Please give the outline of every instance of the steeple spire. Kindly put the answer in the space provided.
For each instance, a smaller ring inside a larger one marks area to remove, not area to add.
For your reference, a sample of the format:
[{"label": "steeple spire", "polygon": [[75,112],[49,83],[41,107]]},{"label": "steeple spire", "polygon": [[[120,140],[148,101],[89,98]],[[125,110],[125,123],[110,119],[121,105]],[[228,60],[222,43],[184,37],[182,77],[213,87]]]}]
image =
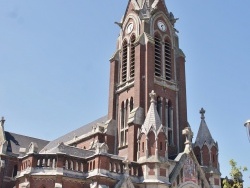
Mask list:
[{"label": "steeple spire", "polygon": [[163,126],[160,118],[156,108],[156,104],[155,98],[156,94],[153,89],[149,95],[151,99],[151,101],[150,99],[151,104],[148,111],[144,124],[142,126],[142,131],[147,135],[152,129],[156,134],[157,136],[158,132],[159,131],[160,131]]},{"label": "steeple spire", "polygon": [[200,125],[196,139],[195,144],[195,146],[199,146],[201,149],[204,143],[205,143],[209,146],[216,145],[216,144],[210,132],[205,120],[205,112],[207,112],[203,109],[205,108],[201,108],[200,112],[201,116],[201,121]]}]

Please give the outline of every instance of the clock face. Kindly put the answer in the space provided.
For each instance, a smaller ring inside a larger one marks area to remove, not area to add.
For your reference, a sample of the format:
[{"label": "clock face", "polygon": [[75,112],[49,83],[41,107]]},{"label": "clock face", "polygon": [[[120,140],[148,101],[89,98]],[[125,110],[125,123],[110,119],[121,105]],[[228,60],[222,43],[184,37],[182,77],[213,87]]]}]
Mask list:
[{"label": "clock face", "polygon": [[133,29],[134,25],[133,27],[133,23],[129,23],[127,27],[127,34],[131,33]]},{"label": "clock face", "polygon": [[157,25],[160,30],[164,32],[165,32],[167,28],[164,22],[160,20],[160,21],[157,22]]}]

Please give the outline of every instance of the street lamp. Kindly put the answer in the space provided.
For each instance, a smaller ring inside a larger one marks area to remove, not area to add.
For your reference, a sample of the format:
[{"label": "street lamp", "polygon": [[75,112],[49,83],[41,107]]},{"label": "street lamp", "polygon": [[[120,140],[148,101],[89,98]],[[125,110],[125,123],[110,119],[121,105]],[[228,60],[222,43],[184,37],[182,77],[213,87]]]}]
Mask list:
[{"label": "street lamp", "polygon": [[244,125],[246,128],[249,141],[250,141],[250,120],[247,120]]}]

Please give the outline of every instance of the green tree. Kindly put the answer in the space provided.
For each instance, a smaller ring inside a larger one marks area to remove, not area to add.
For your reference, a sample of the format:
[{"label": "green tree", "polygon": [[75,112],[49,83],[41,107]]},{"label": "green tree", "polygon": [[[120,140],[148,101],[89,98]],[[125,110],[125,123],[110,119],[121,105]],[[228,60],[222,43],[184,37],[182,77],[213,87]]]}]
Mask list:
[{"label": "green tree", "polygon": [[230,173],[231,179],[225,178],[222,183],[223,183],[223,188],[243,188],[243,177],[242,172],[247,171],[247,168],[245,167],[237,166],[237,162],[235,162],[232,158],[229,162],[229,163],[231,167],[231,171]]}]

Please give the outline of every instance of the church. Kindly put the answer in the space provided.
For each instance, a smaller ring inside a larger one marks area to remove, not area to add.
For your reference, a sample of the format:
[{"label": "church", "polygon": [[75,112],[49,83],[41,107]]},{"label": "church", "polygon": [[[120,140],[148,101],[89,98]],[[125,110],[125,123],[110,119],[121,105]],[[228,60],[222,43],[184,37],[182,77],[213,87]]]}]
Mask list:
[{"label": "church", "polygon": [[219,149],[218,144],[213,138],[205,121],[205,109],[200,109],[201,121],[198,134],[194,136],[187,119],[186,83],[185,74],[185,55],[179,45],[178,33],[175,27],[176,18],[173,13],[168,11],[165,0],[129,0],[122,21],[116,23],[120,28],[120,33],[117,40],[116,49],[110,59],[110,79],[107,115],[62,136],[52,141],[43,140],[5,131],[5,118],[0,119],[0,188],[171,188],[221,188],[220,168],[218,158]]}]

